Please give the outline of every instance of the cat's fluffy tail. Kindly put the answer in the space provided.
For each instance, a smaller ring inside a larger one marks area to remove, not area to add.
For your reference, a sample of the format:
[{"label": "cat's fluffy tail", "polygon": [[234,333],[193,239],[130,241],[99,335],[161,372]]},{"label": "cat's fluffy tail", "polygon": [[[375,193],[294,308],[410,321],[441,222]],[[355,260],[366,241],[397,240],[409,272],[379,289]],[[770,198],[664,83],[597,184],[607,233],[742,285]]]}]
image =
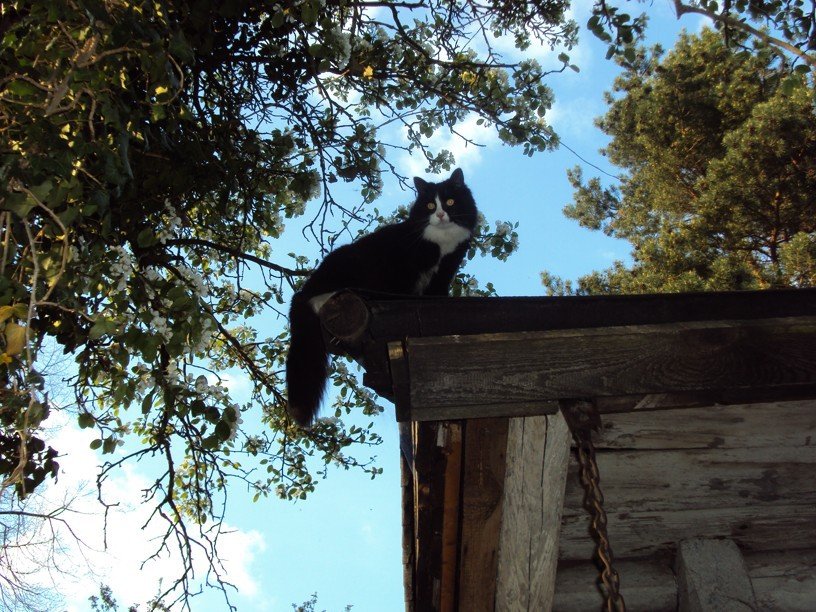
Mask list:
[{"label": "cat's fluffy tail", "polygon": [[286,371],[288,394],[288,412],[292,419],[299,425],[306,427],[311,425],[318,411],[324,392],[329,371],[328,356],[325,346],[319,319],[309,302],[308,298],[297,292],[293,297],[290,309],[290,323],[291,341],[286,364]]}]

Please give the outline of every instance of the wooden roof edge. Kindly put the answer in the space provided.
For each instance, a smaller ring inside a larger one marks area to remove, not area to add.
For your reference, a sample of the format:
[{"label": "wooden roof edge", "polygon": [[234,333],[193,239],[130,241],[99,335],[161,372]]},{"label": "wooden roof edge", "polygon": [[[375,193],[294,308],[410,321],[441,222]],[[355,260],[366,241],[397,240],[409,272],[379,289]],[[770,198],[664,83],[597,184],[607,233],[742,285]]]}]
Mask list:
[{"label": "wooden roof edge", "polygon": [[785,289],[760,291],[595,296],[479,298],[407,297],[344,289],[327,301],[320,314],[330,352],[349,355],[363,365],[365,370],[364,383],[383,397],[394,400],[400,372],[393,372],[395,362],[389,353],[393,348],[407,339],[535,332],[582,329],[591,334],[593,329],[608,327],[661,325],[725,321],[735,322],[790,318],[813,318],[816,314],[816,289]]},{"label": "wooden roof edge", "polygon": [[343,290],[327,301],[320,313],[323,324],[333,341],[335,351],[359,354],[367,343],[400,340],[406,337],[443,336],[522,332],[722,320],[748,320],[816,315],[816,288],[748,291],[594,296],[507,297],[488,298],[407,297],[352,290]]}]

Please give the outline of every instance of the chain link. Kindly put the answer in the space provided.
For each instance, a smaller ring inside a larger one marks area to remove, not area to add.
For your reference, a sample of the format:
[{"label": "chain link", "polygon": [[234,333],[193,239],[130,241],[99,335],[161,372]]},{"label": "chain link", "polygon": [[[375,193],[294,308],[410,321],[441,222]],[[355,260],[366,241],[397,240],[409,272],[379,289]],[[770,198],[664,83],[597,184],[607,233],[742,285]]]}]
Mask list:
[{"label": "chain link", "polygon": [[619,574],[613,566],[614,558],[607,531],[607,516],[603,506],[604,500],[600,484],[600,476],[597,464],[594,445],[591,439],[591,430],[600,427],[600,418],[592,405],[586,402],[577,402],[564,406],[563,412],[571,431],[577,448],[580,471],[580,479],[585,491],[584,505],[591,517],[591,533],[596,542],[596,552],[601,568],[600,576],[601,589],[605,598],[605,611],[610,612],[625,612],[625,602],[620,590]]}]

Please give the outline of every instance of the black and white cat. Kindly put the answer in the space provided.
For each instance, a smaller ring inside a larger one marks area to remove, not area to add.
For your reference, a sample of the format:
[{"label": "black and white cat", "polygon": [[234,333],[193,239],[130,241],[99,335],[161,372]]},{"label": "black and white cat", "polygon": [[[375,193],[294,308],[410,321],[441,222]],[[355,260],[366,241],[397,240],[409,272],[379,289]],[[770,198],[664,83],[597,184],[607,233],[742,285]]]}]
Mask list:
[{"label": "black and white cat", "polygon": [[290,310],[291,341],[286,367],[288,394],[288,412],[295,422],[308,427],[315,418],[323,396],[328,375],[328,358],[317,313],[325,302],[339,289],[352,288],[411,295],[448,295],[451,282],[465,255],[477,223],[478,212],[472,194],[465,184],[462,169],[456,169],[448,179],[439,183],[427,182],[417,177],[413,180],[418,195],[405,221],[382,227],[350,244],[338,248],[326,257],[292,299]]}]

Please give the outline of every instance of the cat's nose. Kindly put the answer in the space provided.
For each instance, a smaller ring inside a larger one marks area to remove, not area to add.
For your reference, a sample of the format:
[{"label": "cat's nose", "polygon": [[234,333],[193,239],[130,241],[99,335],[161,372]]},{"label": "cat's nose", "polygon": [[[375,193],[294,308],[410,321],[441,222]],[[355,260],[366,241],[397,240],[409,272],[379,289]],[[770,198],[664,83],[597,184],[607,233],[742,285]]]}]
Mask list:
[{"label": "cat's nose", "polygon": [[446,213],[443,211],[438,211],[436,214],[436,215],[440,220],[443,219]]}]

